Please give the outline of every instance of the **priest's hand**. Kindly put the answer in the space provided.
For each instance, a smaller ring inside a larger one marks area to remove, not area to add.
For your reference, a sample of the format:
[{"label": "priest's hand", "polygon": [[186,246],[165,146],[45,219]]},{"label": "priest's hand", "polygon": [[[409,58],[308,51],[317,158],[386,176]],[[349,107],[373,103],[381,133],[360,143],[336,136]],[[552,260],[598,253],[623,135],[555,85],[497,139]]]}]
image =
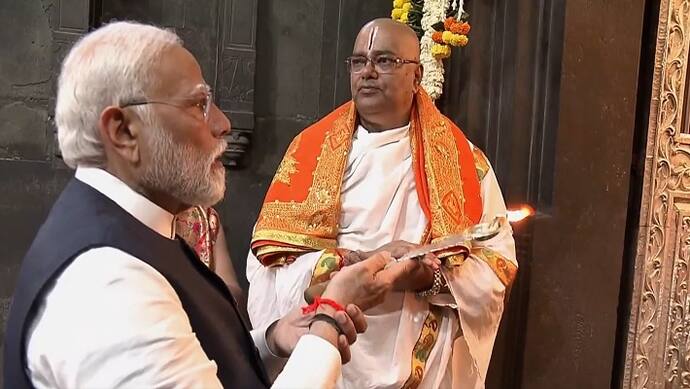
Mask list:
[{"label": "priest's hand", "polygon": [[345,267],[369,258],[374,255],[384,252],[389,253],[394,258],[399,258],[416,248],[418,245],[402,240],[397,240],[388,243],[372,251],[349,251],[343,258],[343,263]]},{"label": "priest's hand", "polygon": [[[393,289],[397,291],[410,291],[415,292],[429,289],[433,284],[433,273],[440,268],[441,262],[434,254],[428,254],[420,260],[412,260],[404,261],[394,265],[399,271],[393,286]],[[359,251],[352,251],[347,253],[342,260],[345,267],[360,262],[380,253],[389,253],[391,257],[398,259],[419,246],[410,242],[402,240],[398,240],[387,243],[375,250],[367,252]]]},{"label": "priest's hand", "polygon": [[394,284],[394,290],[399,291],[406,291],[417,292],[427,290],[433,286],[434,272],[440,269],[441,262],[434,254],[428,254],[421,260],[406,260],[393,265],[390,267],[400,267],[401,276],[397,278]]},{"label": "priest's hand", "polygon": [[366,310],[381,303],[399,279],[406,276],[406,268],[395,266],[385,267],[394,260],[388,252],[381,252],[357,263],[343,268],[339,272],[334,272],[330,281],[324,292],[323,297],[332,299],[341,304],[348,304],[353,303],[363,310]]}]

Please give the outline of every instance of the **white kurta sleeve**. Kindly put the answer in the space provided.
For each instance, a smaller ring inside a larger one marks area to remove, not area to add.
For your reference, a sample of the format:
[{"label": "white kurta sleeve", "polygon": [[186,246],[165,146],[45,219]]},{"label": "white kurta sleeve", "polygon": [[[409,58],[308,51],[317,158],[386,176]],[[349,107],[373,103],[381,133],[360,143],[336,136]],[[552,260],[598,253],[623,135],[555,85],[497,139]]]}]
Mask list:
[{"label": "white kurta sleeve", "polygon": [[27,362],[32,383],[38,388],[176,387],[220,388],[216,364],[208,359],[193,331],[188,318],[177,295],[166,279],[151,266],[115,248],[104,247],[89,250],[80,255],[63,271],[40,304],[39,312],[28,334],[27,347]]},{"label": "white kurta sleeve", "polygon": [[264,326],[254,329],[250,331],[253,341],[258,351],[268,376],[269,376],[270,380],[274,380],[283,369],[288,358],[282,358],[276,355],[270,350],[266,337],[266,332],[273,322],[272,322]]},{"label": "white kurta sleeve", "polygon": [[[306,304],[303,294],[310,282],[314,266],[321,255],[322,251],[305,254],[297,258],[295,262],[287,266],[270,268],[262,266],[250,250],[247,261],[247,276],[250,283],[248,298],[248,311],[253,327],[259,329],[252,332],[258,348],[270,352],[265,344],[264,334],[266,329],[270,324],[284,316],[297,307]],[[312,335],[305,335],[299,340],[295,349],[273,384],[273,388],[333,388],[340,375],[341,361],[337,348],[322,338]],[[276,364],[266,363],[269,374],[273,377],[278,373],[274,368]],[[265,361],[275,359],[269,356]]]},{"label": "white kurta sleeve", "polygon": [[284,316],[293,309],[307,304],[304,298],[304,291],[308,288],[314,268],[323,251],[313,252],[302,255],[296,259],[294,263],[287,266],[273,267],[264,267],[250,250],[247,260],[247,277],[249,282],[248,303],[248,311],[251,322],[254,328],[265,326]]},{"label": "white kurta sleeve", "polygon": [[273,384],[272,388],[288,389],[289,388],[322,388],[326,389],[335,387],[336,382],[340,376],[342,363],[339,352],[332,344],[320,337],[308,334],[302,337],[298,342],[292,354],[285,367]]},{"label": "white kurta sleeve", "polygon": [[[484,259],[472,253],[461,266],[443,269],[460,321],[460,325],[475,369],[482,383],[485,379],[496,335],[503,311],[506,288],[502,281]],[[506,215],[506,207],[493,169],[489,169],[481,184],[481,193],[483,204],[482,222],[491,221],[496,215]],[[483,247],[491,250],[505,259],[517,265],[515,251],[515,246],[511,227],[507,224],[502,231],[495,237],[485,242]],[[433,299],[429,302],[434,303]]]}]

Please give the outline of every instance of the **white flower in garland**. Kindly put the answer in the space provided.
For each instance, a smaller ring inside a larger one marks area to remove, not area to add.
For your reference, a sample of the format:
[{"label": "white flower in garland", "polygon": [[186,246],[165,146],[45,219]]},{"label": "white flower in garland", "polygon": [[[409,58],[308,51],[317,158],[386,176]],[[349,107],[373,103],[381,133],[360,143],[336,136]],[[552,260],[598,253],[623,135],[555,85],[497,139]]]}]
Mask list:
[{"label": "white flower in garland", "polygon": [[434,58],[431,50],[434,44],[432,37],[434,30],[433,25],[445,19],[445,10],[449,7],[450,0],[425,0],[423,8],[423,15],[421,21],[421,26],[424,32],[420,42],[421,49],[420,54],[420,61],[424,68],[424,72],[421,85],[434,101],[442,94],[444,78],[444,69],[442,60]]},{"label": "white flower in garland", "polygon": [[392,19],[409,25],[420,38],[420,61],[424,68],[424,73],[421,84],[430,97],[435,100],[442,95],[444,79],[444,69],[442,60],[451,56],[451,47],[465,47],[469,40],[467,36],[471,28],[466,19],[467,15],[463,10],[464,0],[393,0],[393,8],[391,12]]}]

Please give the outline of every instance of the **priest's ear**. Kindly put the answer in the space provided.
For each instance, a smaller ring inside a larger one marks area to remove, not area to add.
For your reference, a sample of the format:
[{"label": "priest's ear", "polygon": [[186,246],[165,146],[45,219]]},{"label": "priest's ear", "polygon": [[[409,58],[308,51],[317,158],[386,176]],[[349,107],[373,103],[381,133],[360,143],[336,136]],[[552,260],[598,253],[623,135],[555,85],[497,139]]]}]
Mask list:
[{"label": "priest's ear", "polygon": [[415,71],[414,80],[414,90],[415,94],[419,89],[421,84],[421,81],[423,76],[424,68],[423,70],[423,65],[420,63]]},{"label": "priest's ear", "polygon": [[101,113],[99,120],[99,130],[104,148],[107,156],[116,156],[129,162],[137,164],[140,160],[140,151],[138,142],[140,138],[138,122],[133,114],[125,108],[121,108],[117,106],[107,106]]}]

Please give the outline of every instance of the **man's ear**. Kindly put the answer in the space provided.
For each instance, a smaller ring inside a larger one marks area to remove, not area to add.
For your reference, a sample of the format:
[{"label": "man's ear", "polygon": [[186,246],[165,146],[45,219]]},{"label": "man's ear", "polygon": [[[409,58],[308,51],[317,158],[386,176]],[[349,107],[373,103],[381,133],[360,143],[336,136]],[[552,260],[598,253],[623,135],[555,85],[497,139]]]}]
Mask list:
[{"label": "man's ear", "polygon": [[102,111],[99,120],[99,129],[103,141],[104,147],[119,155],[122,158],[132,163],[139,163],[140,159],[139,146],[138,126],[132,123],[133,116],[121,108],[116,106],[109,106]]},{"label": "man's ear", "polygon": [[420,63],[415,71],[414,86],[414,91],[415,93],[419,90],[424,71],[422,63],[421,65]]}]

